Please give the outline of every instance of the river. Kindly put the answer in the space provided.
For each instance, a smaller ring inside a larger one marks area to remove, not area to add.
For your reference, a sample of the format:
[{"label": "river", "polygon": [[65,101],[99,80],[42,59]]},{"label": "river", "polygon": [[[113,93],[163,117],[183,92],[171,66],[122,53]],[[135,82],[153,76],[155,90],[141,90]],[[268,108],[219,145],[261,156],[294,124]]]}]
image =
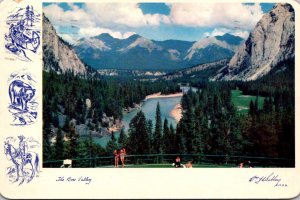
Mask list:
[{"label": "river", "polygon": [[[135,109],[132,111],[123,115],[123,120],[122,120],[125,130],[126,134],[127,133],[129,128],[129,124],[132,118],[141,110],[143,111],[147,120],[152,120],[153,124],[153,128],[155,125],[155,120],[157,101],[160,105],[162,124],[165,118],[168,120],[169,124],[171,123],[175,129],[177,124],[176,120],[171,116],[170,117],[170,113],[175,106],[180,103],[182,97],[180,96],[176,96],[178,97],[168,97],[160,98],[162,97],[146,99],[143,103],[141,109]],[[110,136],[106,136],[100,138],[94,137],[93,140],[97,143],[104,147],[105,147],[107,143],[111,138]],[[188,87],[181,87],[181,88],[183,92],[187,92],[188,91]],[[118,138],[119,136],[119,132],[115,132],[115,137]],[[192,88],[193,91],[196,91],[196,88]]]}]

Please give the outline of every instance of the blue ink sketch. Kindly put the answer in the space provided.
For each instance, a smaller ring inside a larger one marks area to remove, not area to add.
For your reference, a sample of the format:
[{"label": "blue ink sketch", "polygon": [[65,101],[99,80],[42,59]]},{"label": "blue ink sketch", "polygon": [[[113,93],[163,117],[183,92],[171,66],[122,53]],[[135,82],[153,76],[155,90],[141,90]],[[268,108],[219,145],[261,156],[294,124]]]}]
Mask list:
[{"label": "blue ink sketch", "polygon": [[13,121],[11,125],[20,126],[29,125],[35,123],[35,122],[37,118],[37,111],[38,103],[37,103],[35,98],[36,94],[35,83],[34,79],[32,78],[30,74],[17,74],[15,73],[11,75],[9,83],[9,87],[8,91],[10,100],[9,108],[9,112],[12,113],[13,119]]},{"label": "blue ink sketch", "polygon": [[41,15],[36,12],[33,7],[28,5],[26,8],[20,8],[14,13],[8,16],[6,23],[9,27],[9,33],[5,35],[5,42],[6,40],[5,48],[14,55],[21,60],[28,61],[32,61],[28,56],[28,52],[36,53],[41,43],[40,38],[41,30],[40,32],[40,27],[38,27],[40,21]]},{"label": "blue ink sketch", "polygon": [[4,142],[4,152],[8,161],[10,160],[11,166],[7,167],[7,174],[10,182],[16,182],[20,185],[25,182],[29,183],[34,177],[38,177],[39,171],[39,158],[38,154],[34,150],[40,146],[39,142],[31,138],[26,138],[22,135],[18,135],[18,147],[16,147],[12,144],[17,142],[15,138],[11,137],[6,138]]}]

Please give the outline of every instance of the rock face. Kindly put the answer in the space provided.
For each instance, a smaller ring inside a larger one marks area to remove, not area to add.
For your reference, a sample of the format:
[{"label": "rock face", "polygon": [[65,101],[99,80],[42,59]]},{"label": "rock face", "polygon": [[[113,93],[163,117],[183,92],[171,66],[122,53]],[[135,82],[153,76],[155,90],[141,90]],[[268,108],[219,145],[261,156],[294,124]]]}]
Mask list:
[{"label": "rock face", "polygon": [[249,36],[245,43],[240,46],[239,49],[232,58],[227,66],[221,69],[216,76],[212,77],[211,80],[255,80],[267,74],[274,67],[287,60],[294,59],[295,55],[295,17],[294,10],[290,4],[277,4],[271,11],[263,16]]},{"label": "rock face", "polygon": [[57,34],[54,28],[48,19],[44,15],[43,17],[43,65],[45,71],[55,70],[58,73],[64,73],[68,71],[72,71],[76,74],[82,75],[86,75],[88,70],[85,65],[84,65],[70,45],[63,41]]}]

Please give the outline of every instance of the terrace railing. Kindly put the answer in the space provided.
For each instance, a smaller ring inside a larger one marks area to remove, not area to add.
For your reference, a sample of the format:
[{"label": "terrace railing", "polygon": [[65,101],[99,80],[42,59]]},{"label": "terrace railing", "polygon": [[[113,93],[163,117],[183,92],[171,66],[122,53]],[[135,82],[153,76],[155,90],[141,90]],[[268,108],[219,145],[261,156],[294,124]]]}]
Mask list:
[{"label": "terrace railing", "polygon": [[[220,167],[224,166],[229,166],[236,167],[240,162],[245,162],[245,167],[247,167],[247,162],[250,161],[254,167],[295,167],[295,159],[280,158],[260,157],[239,156],[217,155],[188,154],[147,154],[145,155],[126,155],[125,160],[125,165],[136,165],[138,168],[138,165],[157,164],[172,164],[177,156],[181,157],[181,162],[184,164],[191,160],[193,164],[208,166],[216,166]],[[100,156],[102,157],[82,158],[71,159],[73,168],[87,168],[106,167],[110,167],[114,165],[114,156]],[[63,160],[52,160],[43,162],[43,168],[60,168],[63,164]],[[121,163],[119,161],[119,166]]]}]

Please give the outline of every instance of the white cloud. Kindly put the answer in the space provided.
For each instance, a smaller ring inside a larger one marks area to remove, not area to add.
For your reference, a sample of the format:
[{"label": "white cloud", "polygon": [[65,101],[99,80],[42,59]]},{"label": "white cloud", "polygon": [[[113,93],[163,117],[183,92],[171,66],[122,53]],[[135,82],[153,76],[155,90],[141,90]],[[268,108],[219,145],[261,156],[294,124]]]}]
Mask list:
[{"label": "white cloud", "polygon": [[123,39],[129,38],[131,36],[137,33],[133,32],[125,32],[127,33],[123,33]]},{"label": "white cloud", "polygon": [[170,19],[171,23],[185,26],[202,27],[213,27],[236,28],[240,28],[249,30],[253,28],[262,16],[263,12],[259,4],[251,5],[246,5],[234,3],[179,3],[169,4],[171,10],[170,15]]},{"label": "white cloud", "polygon": [[246,31],[240,30],[231,29],[225,28],[216,28],[211,32],[206,32],[204,33],[204,37],[223,36],[221,35],[223,35],[227,33],[228,33],[232,35],[238,36],[244,39],[247,39],[248,35],[249,37],[249,32],[245,30]]},{"label": "white cloud", "polygon": [[249,35],[249,32],[247,31],[235,31],[237,32],[233,32],[230,34],[237,36],[238,36],[244,39],[247,39]]},{"label": "white cloud", "polygon": [[204,36],[208,37],[207,36],[211,37],[212,35],[212,37],[215,36],[221,36],[227,33],[233,32],[232,31],[231,29],[223,28],[216,28],[211,32],[206,32],[205,31]]},{"label": "white cloud", "polygon": [[77,40],[72,36],[68,34],[59,34],[59,35],[63,40],[68,42],[68,43],[72,44],[72,45],[77,43]]},{"label": "white cloud", "polygon": [[[77,38],[68,31],[60,34],[65,39],[70,42],[81,37],[90,37],[98,35],[102,33],[108,33],[116,38],[125,38],[135,33],[127,32],[128,28],[138,28],[148,26],[158,26],[163,24],[196,27],[209,27],[216,28],[210,33],[205,33],[206,36],[222,35],[226,33],[230,33],[241,37],[246,38],[251,30],[262,17],[263,12],[259,4],[249,5],[244,5],[240,3],[171,3],[167,4],[170,8],[170,15],[154,14],[144,14],[137,3],[86,3],[84,7],[79,7],[72,3],[69,3],[70,10],[64,11],[56,2],[43,8],[44,13],[56,27],[76,26],[79,29]],[[58,27],[58,32],[60,31]]]},{"label": "white cloud", "polygon": [[96,3],[98,4],[92,3],[87,3],[86,6],[86,11],[94,17],[96,24],[111,26],[115,24],[120,25],[124,25],[130,27],[138,27],[150,25],[152,26],[156,26],[160,24],[163,18],[163,16],[159,14],[144,14],[138,4],[134,3]]},{"label": "white cloud", "polygon": [[124,39],[129,37],[134,34],[136,33],[132,32],[127,32],[123,33],[119,31],[115,31],[110,29],[104,28],[95,27],[91,28],[81,28],[79,31],[79,37],[91,37],[99,35],[103,33],[107,33],[111,35],[111,36],[115,38]]},{"label": "white cloud", "polygon": [[79,8],[76,6],[72,6],[72,10],[64,11],[59,5],[55,4],[50,5],[43,8],[43,11],[45,14],[55,26],[68,26],[72,25],[77,26],[86,26],[86,27],[95,25],[91,18],[84,10]]}]

